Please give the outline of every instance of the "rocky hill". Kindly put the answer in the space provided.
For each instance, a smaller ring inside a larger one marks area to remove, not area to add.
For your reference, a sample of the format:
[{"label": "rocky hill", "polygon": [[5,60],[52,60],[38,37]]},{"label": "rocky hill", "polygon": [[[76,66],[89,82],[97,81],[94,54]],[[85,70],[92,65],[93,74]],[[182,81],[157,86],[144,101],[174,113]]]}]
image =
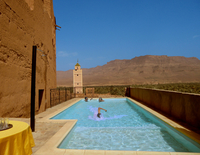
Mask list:
[{"label": "rocky hill", "polygon": [[[87,86],[110,85],[145,84],[170,83],[189,82],[200,82],[200,60],[195,57],[188,58],[180,56],[174,56],[170,57],[166,56],[157,56],[147,55],[145,56],[136,57],[132,59],[118,60],[113,60],[102,66],[98,66],[94,68],[87,69],[83,68],[83,85]],[[67,71],[57,71],[57,86],[72,86],[73,74],[72,76],[73,71],[71,69]]]}]

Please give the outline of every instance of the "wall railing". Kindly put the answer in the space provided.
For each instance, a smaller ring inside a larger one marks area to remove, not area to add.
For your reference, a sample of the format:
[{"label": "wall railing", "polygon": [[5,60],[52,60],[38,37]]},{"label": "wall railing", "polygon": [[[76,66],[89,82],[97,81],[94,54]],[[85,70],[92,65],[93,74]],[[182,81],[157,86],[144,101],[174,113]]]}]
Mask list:
[{"label": "wall railing", "polygon": [[[94,98],[97,97],[119,97],[130,96],[130,85],[121,85],[119,86],[91,86],[77,87],[83,89],[83,93],[74,93],[77,88],[73,87],[60,87],[53,89],[50,90],[50,107],[52,107],[56,105],[76,97],[83,98],[87,96],[88,97]],[[91,93],[85,90],[90,89],[91,87],[94,91]]]}]

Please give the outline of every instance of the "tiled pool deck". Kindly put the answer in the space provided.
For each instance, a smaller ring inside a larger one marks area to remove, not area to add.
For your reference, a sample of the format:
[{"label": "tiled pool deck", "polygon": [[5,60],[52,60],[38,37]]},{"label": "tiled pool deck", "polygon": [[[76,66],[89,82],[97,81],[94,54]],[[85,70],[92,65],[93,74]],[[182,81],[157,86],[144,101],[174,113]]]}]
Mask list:
[{"label": "tiled pool deck", "polygon": [[[97,150],[78,150],[62,149],[58,149],[57,147],[62,140],[67,134],[75,124],[77,122],[74,120],[49,120],[51,117],[69,107],[81,99],[82,98],[75,98],[48,109],[44,112],[37,115],[36,114],[36,119],[35,132],[33,132],[33,135],[36,146],[32,148],[33,152],[34,155],[195,155],[199,154],[200,155],[200,153],[191,153],[171,152],[159,152],[137,151],[119,151]],[[200,135],[182,126],[175,122],[160,114],[153,110],[134,100],[130,98],[128,98],[140,106],[153,114],[167,123],[186,135],[199,143],[200,143]],[[26,122],[30,125],[30,119],[26,118],[11,118],[11,120],[17,120]]]}]

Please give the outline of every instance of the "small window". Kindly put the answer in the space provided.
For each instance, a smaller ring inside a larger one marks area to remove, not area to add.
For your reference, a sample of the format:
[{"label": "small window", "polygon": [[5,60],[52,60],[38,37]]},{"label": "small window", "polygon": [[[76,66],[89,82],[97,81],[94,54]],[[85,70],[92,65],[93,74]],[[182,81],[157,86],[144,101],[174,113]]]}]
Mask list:
[{"label": "small window", "polygon": [[78,77],[78,74],[77,75]]}]

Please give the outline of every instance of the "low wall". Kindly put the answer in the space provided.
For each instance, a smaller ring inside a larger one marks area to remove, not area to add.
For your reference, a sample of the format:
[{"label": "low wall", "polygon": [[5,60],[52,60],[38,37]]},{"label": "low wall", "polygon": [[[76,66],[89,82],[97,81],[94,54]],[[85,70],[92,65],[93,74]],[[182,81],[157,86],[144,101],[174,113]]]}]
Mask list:
[{"label": "low wall", "polygon": [[177,92],[153,89],[137,88],[130,88],[130,97],[137,100],[141,101],[147,105],[159,110],[166,114],[189,124],[200,129],[200,95],[196,94],[192,94]]}]

